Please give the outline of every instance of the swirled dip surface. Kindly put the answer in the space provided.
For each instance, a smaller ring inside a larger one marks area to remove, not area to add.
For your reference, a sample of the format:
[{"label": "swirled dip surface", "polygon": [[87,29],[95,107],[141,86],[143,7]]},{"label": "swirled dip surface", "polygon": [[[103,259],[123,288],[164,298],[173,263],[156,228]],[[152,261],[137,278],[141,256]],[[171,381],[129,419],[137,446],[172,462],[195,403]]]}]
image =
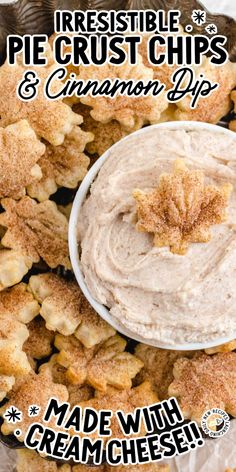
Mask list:
[{"label": "swirled dip surface", "polygon": [[[81,248],[81,265],[87,286],[95,299],[109,308],[111,315],[128,328],[144,337],[174,344],[178,342],[206,342],[223,335],[229,336],[236,327],[236,195],[235,187],[236,175],[236,140],[225,134],[206,130],[187,131],[150,127],[140,134],[130,136],[112,148],[91,188],[91,192],[83,205],[79,216],[78,229]],[[132,194],[133,189],[138,188],[145,191],[150,191],[158,185],[160,175],[164,172],[172,173],[173,161],[178,158],[184,158],[188,169],[203,169],[207,184],[212,183],[218,186],[229,181],[234,187],[230,198],[227,223],[212,226],[212,239],[207,243],[191,244],[186,255],[177,255],[170,252],[169,248],[157,248],[153,246],[153,235],[139,232],[135,229],[134,218],[136,207]]]}]

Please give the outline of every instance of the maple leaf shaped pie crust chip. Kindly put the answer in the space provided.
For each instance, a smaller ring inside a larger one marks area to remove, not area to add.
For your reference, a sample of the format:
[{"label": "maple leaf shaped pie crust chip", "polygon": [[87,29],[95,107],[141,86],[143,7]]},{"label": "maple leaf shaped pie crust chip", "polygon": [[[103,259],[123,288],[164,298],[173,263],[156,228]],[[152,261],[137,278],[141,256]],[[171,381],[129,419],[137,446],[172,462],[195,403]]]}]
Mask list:
[{"label": "maple leaf shaped pie crust chip", "polygon": [[67,369],[67,377],[70,383],[80,385],[86,383],[99,390],[105,392],[109,385],[121,390],[127,388],[131,388],[132,384],[132,380],[144,365],[140,360],[131,354],[125,351],[126,341],[118,335],[113,336],[105,342],[90,349],[85,348],[73,335],[69,337],[56,334],[55,343],[56,348],[61,352],[58,355],[58,362]]},{"label": "maple leaf shaped pie crust chip", "polygon": [[29,197],[24,197],[18,201],[11,199],[3,199],[1,203],[3,207],[6,211],[0,215],[0,225],[8,228],[2,240],[3,246],[20,251],[25,255],[31,258],[34,263],[39,262],[40,257],[52,268],[62,265],[69,269],[70,265],[67,240],[68,236],[68,220],[57,208],[56,204],[49,200],[39,203]]},{"label": "maple leaf shaped pie crust chip", "polygon": [[200,425],[202,416],[207,410],[218,407],[236,418],[236,352],[229,352],[227,353],[220,353],[210,356],[204,353],[198,354],[193,359],[182,358],[178,359],[174,366],[174,380],[169,387],[168,392],[170,396],[175,396],[178,400],[183,414],[186,419],[197,421]]},{"label": "maple leaf shaped pie crust chip", "polygon": [[210,226],[222,223],[227,220],[227,210],[228,201],[233,185],[226,183],[220,189],[213,185],[205,185],[204,180],[204,173],[200,170],[190,170],[186,167],[183,159],[177,159],[174,163],[173,174],[163,173],[160,177],[158,187],[148,194],[140,190],[134,190],[133,195],[137,204],[137,215],[138,221],[136,227],[138,231],[149,232],[154,234],[154,245],[158,247],[169,247],[171,252],[176,254],[183,255],[185,254],[190,243],[199,243],[208,242],[211,238]]},{"label": "maple leaf shaped pie crust chip", "polygon": [[55,146],[48,144],[46,147],[46,151],[43,156],[39,159],[38,163],[42,172],[42,178],[40,181],[34,182],[27,187],[27,193],[33,198],[35,198],[40,201],[46,200],[61,187],[72,188],[77,187],[79,181],[81,181],[86,175],[90,161],[89,157],[83,152],[87,143],[93,140],[93,133],[83,131],[79,126],[75,126],[69,134],[65,138],[63,144],[59,146]]}]

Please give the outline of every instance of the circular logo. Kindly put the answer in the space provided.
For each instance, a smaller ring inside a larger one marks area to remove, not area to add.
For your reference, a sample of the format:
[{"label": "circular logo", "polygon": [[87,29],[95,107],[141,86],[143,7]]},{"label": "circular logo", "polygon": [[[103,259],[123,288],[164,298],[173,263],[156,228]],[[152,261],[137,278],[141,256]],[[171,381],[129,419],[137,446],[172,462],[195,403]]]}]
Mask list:
[{"label": "circular logo", "polygon": [[201,426],[205,434],[212,438],[218,438],[222,436],[227,433],[230,427],[230,419],[227,413],[223,410],[217,408],[213,408],[213,409],[206,411],[203,416],[201,422]]}]

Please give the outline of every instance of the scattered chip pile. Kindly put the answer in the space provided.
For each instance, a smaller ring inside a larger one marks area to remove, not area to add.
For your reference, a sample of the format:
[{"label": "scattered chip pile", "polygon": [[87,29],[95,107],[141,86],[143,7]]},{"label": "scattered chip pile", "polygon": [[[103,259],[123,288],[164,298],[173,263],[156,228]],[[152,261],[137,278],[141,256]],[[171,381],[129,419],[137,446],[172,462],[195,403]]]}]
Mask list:
[{"label": "scattered chip pile", "polygon": [[[63,278],[51,271],[71,270],[68,248],[68,219],[74,194],[92,163],[112,145],[132,132],[148,125],[170,120],[195,120],[217,123],[232,107],[232,101],[236,104],[236,65],[229,62],[219,68],[211,66],[207,57],[196,73],[208,73],[208,78],[219,82],[219,89],[191,111],[187,98],[169,106],[163,96],[131,98],[126,97],[104,98],[85,97],[81,99],[50,101],[45,99],[41,85],[37,99],[28,103],[20,102],[15,93],[17,83],[22,77],[25,68],[20,61],[14,68],[6,64],[0,67],[0,220],[0,400],[8,399],[0,414],[13,404],[24,413],[19,440],[23,441],[28,427],[33,420],[27,414],[28,405],[37,404],[43,411],[52,395],[62,402],[69,401],[71,405],[89,406],[98,409],[120,409],[129,412],[175,395],[187,419],[200,420],[203,411],[216,405],[236,417],[236,363],[235,342],[201,352],[180,352],[163,350],[139,344],[133,353],[128,352],[127,342],[94,312],[72,277]],[[124,65],[118,68],[107,64],[96,69],[92,66],[72,69],[79,79],[112,78],[147,80],[159,78],[169,87],[173,69],[165,65],[160,68],[150,67],[143,47],[137,66]],[[83,465],[59,465],[52,461],[48,461],[30,450],[19,450],[17,472],[86,472],[93,469]],[[170,472],[167,465],[150,464],[135,466],[136,472]],[[42,85],[54,66],[51,49],[48,44],[48,66],[39,70]],[[12,434],[16,426],[4,420],[1,430],[4,435]],[[114,436],[123,437],[114,419],[112,426]],[[97,468],[98,472],[112,472],[114,468],[106,465]],[[118,466],[115,471],[131,470],[132,466]],[[230,128],[236,132],[236,120],[231,120]],[[60,88],[60,83],[54,82],[55,91]],[[63,194],[67,196],[66,202],[59,196]],[[144,35],[144,45],[148,38]]]}]

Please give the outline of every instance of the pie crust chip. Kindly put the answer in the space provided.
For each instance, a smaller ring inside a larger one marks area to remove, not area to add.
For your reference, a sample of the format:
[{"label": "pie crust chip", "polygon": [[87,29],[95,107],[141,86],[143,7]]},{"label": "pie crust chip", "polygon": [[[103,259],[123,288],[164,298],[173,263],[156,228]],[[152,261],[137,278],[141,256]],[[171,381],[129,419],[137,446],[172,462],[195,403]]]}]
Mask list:
[{"label": "pie crust chip", "polygon": [[12,286],[19,283],[28,272],[31,268],[33,263],[31,258],[21,253],[21,251],[4,249],[0,249],[0,291],[4,289]]},{"label": "pie crust chip", "polygon": [[[107,394],[80,403],[81,408],[92,408],[97,411],[104,410],[110,410],[114,412],[120,410],[126,414],[134,412],[135,409],[157,403],[159,400],[150,383],[147,381],[134,388],[125,389],[121,391],[113,392],[111,395]],[[106,439],[117,438],[125,438],[121,430],[115,415],[112,418],[110,427],[113,435]],[[146,430],[144,424],[142,424],[138,436],[142,436],[146,434]],[[97,437],[95,432],[91,437]],[[136,433],[134,437],[138,437]]]},{"label": "pie crust chip", "polygon": [[55,346],[60,352],[58,356],[58,362],[67,369],[67,377],[70,383],[75,385],[87,383],[98,390],[106,392],[108,386],[112,386],[121,390],[131,388],[133,379],[141,369],[143,365],[141,361],[131,354],[125,351],[126,341],[118,335],[113,336],[109,339],[102,343],[89,349],[83,346],[81,342],[73,336],[67,337],[60,335],[56,335],[55,342]]},{"label": "pie crust chip", "polygon": [[115,120],[110,121],[106,124],[99,121],[95,121],[90,114],[91,108],[81,103],[74,105],[73,110],[83,116],[84,121],[81,126],[82,129],[88,132],[92,132],[94,139],[86,145],[86,149],[91,155],[96,154],[100,156],[108,149],[114,144],[124,137],[128,134],[119,122]]},{"label": "pie crust chip", "polygon": [[229,342],[228,342],[224,344],[214,347],[206,349],[205,348],[205,353],[209,355],[211,355],[220,352],[225,353],[223,352],[228,352],[236,350],[236,340],[234,340]]},{"label": "pie crust chip", "polygon": [[[166,89],[172,88],[173,84],[171,78],[172,75],[178,67],[177,65],[171,66],[165,63],[157,66],[151,64],[148,57],[148,43],[150,39],[153,35],[153,33],[141,33],[142,41],[139,46],[139,52],[142,56],[143,62],[146,67],[152,68],[154,73],[153,78],[154,80],[158,80],[162,83],[166,85]],[[156,52],[156,58],[160,54],[166,53],[166,46],[162,46],[156,42],[155,54]],[[162,34],[164,37],[168,35]]]},{"label": "pie crust chip", "polygon": [[[236,132],[236,119],[235,119],[231,121],[230,120],[229,127],[232,131]],[[231,94],[231,99],[234,103],[234,112],[236,112],[236,91],[233,91]]]},{"label": "pie crust chip", "polygon": [[40,142],[35,133],[26,120],[22,120],[17,123],[10,125],[5,128],[0,128],[0,198],[6,197],[21,198],[25,193],[25,187],[30,184],[40,179],[42,174],[39,165],[39,159],[45,153],[45,148],[44,144]]},{"label": "pie crust chip", "polygon": [[177,397],[180,407],[185,418],[195,420],[200,424],[203,414],[208,410],[214,408],[219,408],[236,417],[236,352],[229,352],[227,353],[220,353],[210,356],[203,353],[191,359],[183,358],[177,360],[174,366],[174,380],[168,390],[169,395]]},{"label": "pie crust chip", "polygon": [[24,352],[31,358],[36,359],[41,359],[47,357],[51,354],[53,348],[54,338],[54,333],[46,329],[45,322],[41,317],[37,317],[27,325],[29,332],[29,336],[25,343],[24,342],[23,348]]},{"label": "pie crust chip", "polygon": [[[128,470],[131,472],[131,471],[138,472],[170,472],[170,469],[168,465],[161,464],[155,463],[147,463],[149,464],[133,465],[125,465],[115,466],[103,465],[96,467],[96,472],[124,472]],[[78,465],[73,467],[72,468],[72,472],[94,472],[94,467],[89,467],[85,465]],[[230,470],[229,470],[228,472],[234,472]],[[26,472],[28,472],[27,469]]]},{"label": "pie crust chip", "polygon": [[59,146],[47,145],[45,154],[40,158],[39,163],[42,173],[42,179],[28,186],[27,193],[32,197],[40,201],[47,200],[52,194],[56,192],[59,187],[76,188],[78,184],[84,177],[86,175],[90,160],[83,152],[87,143],[93,139],[93,135],[84,131],[76,125],[68,135],[67,135],[63,144]]},{"label": "pie crust chip", "polygon": [[37,452],[29,450],[30,449],[23,449],[18,451],[17,452],[17,472],[57,472],[58,468],[56,462],[47,460],[41,457]]},{"label": "pie crust chip", "polygon": [[33,296],[27,289],[27,285],[23,283],[19,284],[0,292],[0,311],[1,315],[5,315],[13,318],[23,323],[30,323],[39,313],[40,307],[38,303]]},{"label": "pie crust chip", "polygon": [[170,469],[168,465],[164,464],[154,463],[155,462],[151,463],[150,463],[138,465],[134,465],[116,466],[115,468],[111,466],[106,466],[105,471],[106,472],[124,472],[128,470],[128,471],[133,472],[131,471],[144,472],[170,472]]},{"label": "pie crust chip", "polygon": [[15,378],[14,376],[0,375],[0,401],[2,401],[11,390],[15,382]]},{"label": "pie crust chip", "polygon": [[22,347],[29,335],[29,332],[25,324],[22,323],[16,319],[10,313],[4,312],[0,314],[0,375],[13,376],[22,375],[26,375],[32,369],[28,361],[26,354],[23,352]]},{"label": "pie crust chip", "polygon": [[52,269],[60,265],[70,269],[70,263],[68,253],[68,222],[65,216],[60,213],[55,203],[49,200],[39,203],[29,197],[24,197],[18,201],[11,199],[3,199],[1,203],[6,212],[0,214],[0,224],[8,229],[2,240],[3,246],[20,251],[31,259],[35,263],[40,261],[40,256]]},{"label": "pie crust chip", "polygon": [[227,218],[227,214],[226,210],[229,198],[232,188],[232,184],[224,184],[221,188],[211,185],[205,185],[203,172],[199,170],[188,170],[183,159],[177,159],[174,163],[173,174],[161,174],[158,187],[148,194],[138,189],[132,192],[137,204],[137,212],[138,222],[136,226],[137,230],[147,232],[154,233],[154,245],[158,247],[164,247],[169,246],[171,252],[177,254],[184,255],[190,243],[208,242],[211,238],[211,234],[210,229],[211,225],[223,223]]},{"label": "pie crust chip", "polygon": [[231,96],[230,98],[231,91],[236,87],[236,64],[229,61],[225,64],[219,67],[211,64],[209,58],[205,57],[201,66],[196,67],[196,76],[203,74],[207,79],[219,84],[219,87],[212,92],[208,97],[204,97],[200,99],[195,109],[190,109],[190,103],[191,99],[189,96],[177,102],[176,102],[178,109],[175,114],[175,119],[180,120],[193,120],[212,123],[216,123],[230,111],[231,107]]},{"label": "pie crust chip", "polygon": [[[48,402],[52,397],[56,398],[59,402],[66,402],[68,399],[68,393],[66,387],[63,385],[54,383],[52,379],[49,371],[37,374],[33,372],[27,377],[12,394],[10,399],[0,410],[2,416],[8,408],[13,405],[23,413],[23,419],[20,426],[22,433],[18,438],[22,442],[26,433],[30,425],[35,422],[34,418],[28,416],[28,407],[31,405],[38,405],[41,409],[37,418],[37,422],[43,423],[43,418]],[[13,433],[15,429],[15,425],[13,423],[9,423],[4,420],[1,430],[4,435],[8,435]],[[47,423],[48,427],[55,428],[55,422],[52,420],[51,422]]]},{"label": "pie crust chip", "polygon": [[[118,95],[113,98],[105,97],[90,97],[92,96],[81,97],[82,103],[91,107],[91,115],[94,120],[99,121],[105,124],[113,120],[117,120],[128,132],[139,129],[146,124],[154,124],[159,122],[161,113],[167,108],[168,104],[163,91],[160,95],[155,97],[151,95],[143,97],[130,97]],[[96,79],[101,81],[108,78],[112,80],[116,79],[127,80],[132,79],[136,81],[142,80],[145,83],[153,79],[153,70],[145,66],[142,62],[142,58],[138,54],[138,61],[136,65],[131,65],[127,62],[120,66],[114,66],[110,64],[106,64],[99,67],[93,65],[87,66],[80,66],[79,71],[79,79],[88,80],[92,77],[96,77]]]},{"label": "pie crust chip", "polygon": [[89,348],[107,339],[115,333],[114,329],[109,326],[92,308],[82,293],[76,282],[69,282],[53,274],[48,273],[30,277],[29,285],[34,295],[41,305],[40,315],[45,319],[47,329],[57,331],[66,336],[74,334],[87,348]]},{"label": "pie crust chip", "polygon": [[[55,66],[37,68],[37,73],[41,81],[38,90],[38,95],[34,100],[25,102],[19,99],[16,92],[17,85],[22,79],[24,73],[27,69],[20,64],[13,66],[8,65],[6,61],[0,68],[0,126],[5,127],[22,119],[26,119],[39,137],[44,139],[53,145],[57,146],[62,144],[66,135],[71,131],[74,125],[81,123],[82,119],[79,115],[74,113],[71,108],[62,101],[62,99],[56,100],[48,100],[44,94],[44,86],[45,80],[50,74],[54,70]],[[61,81],[54,80],[51,89],[54,94],[61,90]]]},{"label": "pie crust chip", "polygon": [[173,372],[173,368],[175,361],[179,358],[193,355],[194,351],[178,351],[162,349],[157,348],[147,345],[139,343],[135,350],[135,354],[144,364],[143,368],[138,375],[137,378],[138,383],[148,380],[153,383],[153,386],[161,401],[168,398],[168,388],[171,383],[174,379]]},{"label": "pie crust chip", "polygon": [[49,460],[42,457],[36,452],[32,450],[26,449],[22,449],[17,451],[17,472],[72,472],[71,466],[66,464],[64,465],[57,465],[56,461]]},{"label": "pie crust chip", "polygon": [[80,402],[88,400],[94,396],[94,390],[91,386],[87,385],[74,385],[70,383],[67,374],[67,369],[61,365],[60,365],[58,360],[59,354],[53,354],[50,359],[47,363],[43,364],[39,367],[39,371],[43,373],[47,370],[49,370],[52,377],[54,383],[58,383],[62,384],[66,386],[69,394],[69,401],[71,408]]}]

